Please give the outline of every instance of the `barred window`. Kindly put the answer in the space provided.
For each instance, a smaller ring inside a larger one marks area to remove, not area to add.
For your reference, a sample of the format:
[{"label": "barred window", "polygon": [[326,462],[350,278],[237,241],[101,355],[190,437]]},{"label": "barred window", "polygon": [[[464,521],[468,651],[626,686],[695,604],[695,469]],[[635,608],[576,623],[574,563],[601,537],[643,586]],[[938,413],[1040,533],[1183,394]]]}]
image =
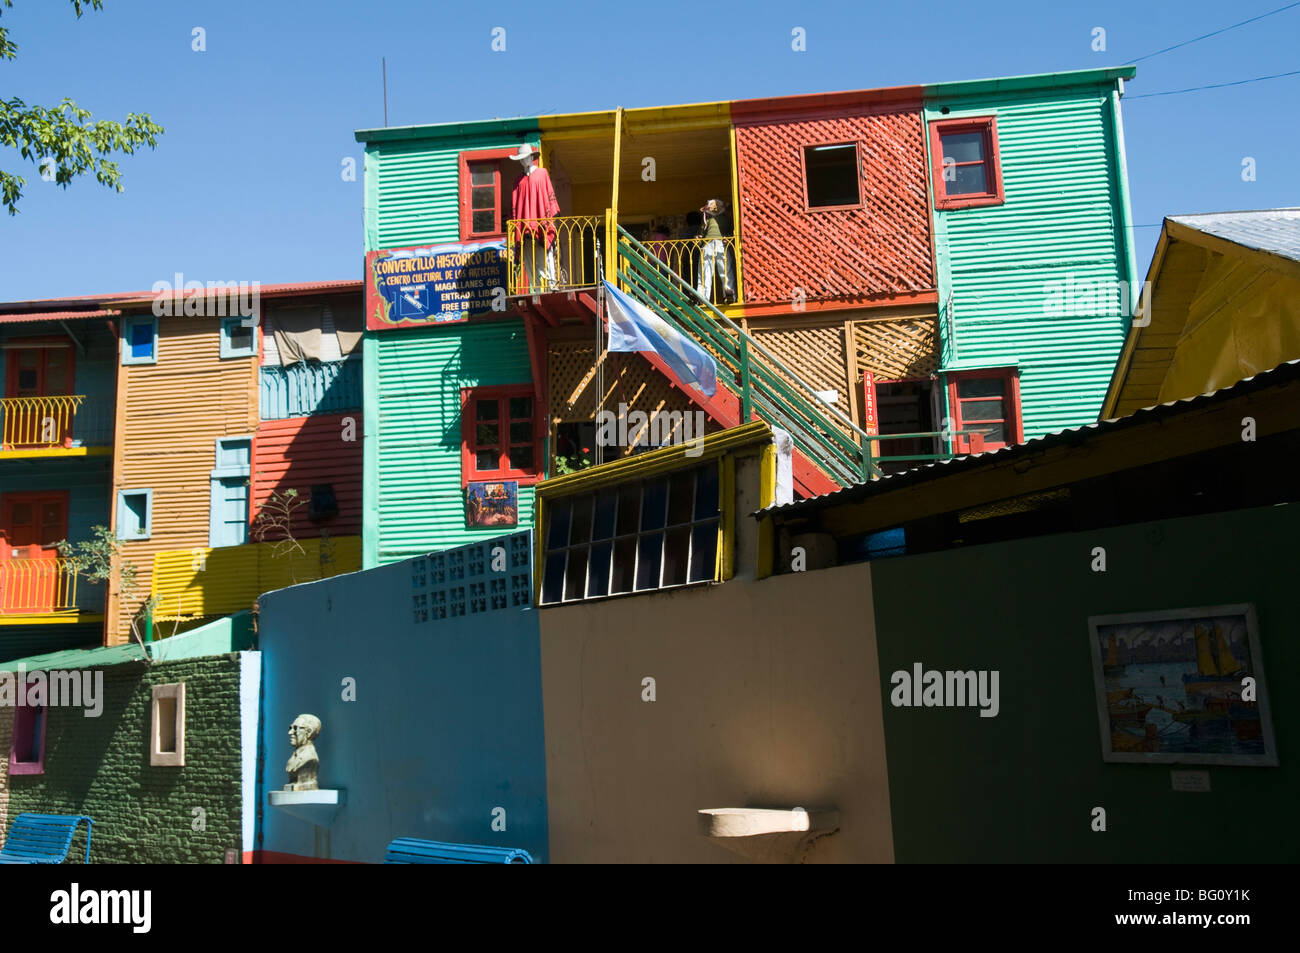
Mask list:
[{"label": "barred window", "polygon": [[548,502],[544,517],[545,556],[541,605],[550,605],[717,580],[720,534],[719,483],[717,462],[708,465]]}]

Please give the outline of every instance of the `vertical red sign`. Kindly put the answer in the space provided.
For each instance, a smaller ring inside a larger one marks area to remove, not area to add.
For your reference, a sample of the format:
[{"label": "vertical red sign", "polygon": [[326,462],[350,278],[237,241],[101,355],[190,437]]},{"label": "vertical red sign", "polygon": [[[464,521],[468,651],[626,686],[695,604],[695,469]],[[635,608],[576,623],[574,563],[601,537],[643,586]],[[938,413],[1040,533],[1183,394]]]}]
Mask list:
[{"label": "vertical red sign", "polygon": [[864,430],[868,435],[875,436],[879,434],[879,427],[874,374],[870,371],[864,371]]}]

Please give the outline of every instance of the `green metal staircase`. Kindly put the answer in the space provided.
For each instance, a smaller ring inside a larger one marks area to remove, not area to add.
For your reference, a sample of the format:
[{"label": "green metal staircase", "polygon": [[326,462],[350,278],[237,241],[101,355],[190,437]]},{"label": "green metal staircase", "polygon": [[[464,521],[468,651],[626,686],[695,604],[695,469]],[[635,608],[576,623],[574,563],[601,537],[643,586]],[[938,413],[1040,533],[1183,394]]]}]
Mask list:
[{"label": "green metal staircase", "polygon": [[806,477],[800,482],[818,492],[863,482],[882,475],[870,457],[871,437],[837,409],[818,398],[816,390],[655,257],[649,250],[619,225],[616,249],[617,279],[621,287],[705,349],[717,361],[719,391],[722,399],[713,410],[727,427],[757,418],[791,433],[797,451],[824,475],[824,482]]}]

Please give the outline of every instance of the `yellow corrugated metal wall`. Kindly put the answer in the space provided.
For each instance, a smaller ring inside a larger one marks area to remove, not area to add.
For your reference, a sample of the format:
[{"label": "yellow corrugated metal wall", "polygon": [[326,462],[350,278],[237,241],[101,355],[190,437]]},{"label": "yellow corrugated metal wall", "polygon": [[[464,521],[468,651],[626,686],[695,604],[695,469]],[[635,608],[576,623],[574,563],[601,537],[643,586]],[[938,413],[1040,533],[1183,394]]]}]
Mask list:
[{"label": "yellow corrugated metal wall", "polygon": [[124,599],[115,590],[111,593],[106,632],[107,644],[118,644],[130,638],[130,617],[151,592],[154,555],[161,551],[206,547],[209,541],[210,472],[215,465],[215,439],[255,434],[259,417],[256,357],[220,358],[220,317],[159,317],[158,363],[121,366],[118,381],[118,414],[114,460],[113,520],[115,525],[118,490],[153,489],[152,534],[148,540],[122,542],[123,556],[137,567],[135,592]]},{"label": "yellow corrugated metal wall", "polygon": [[259,595],[265,592],[326,577],[361,570],[361,536],[341,536],[329,538],[322,557],[322,540],[318,538],[300,540],[303,551],[290,554],[286,546],[277,553],[275,542],[212,549],[207,547],[160,552],[155,556],[151,591],[161,599],[153,615],[157,621],[229,614],[251,608]]}]

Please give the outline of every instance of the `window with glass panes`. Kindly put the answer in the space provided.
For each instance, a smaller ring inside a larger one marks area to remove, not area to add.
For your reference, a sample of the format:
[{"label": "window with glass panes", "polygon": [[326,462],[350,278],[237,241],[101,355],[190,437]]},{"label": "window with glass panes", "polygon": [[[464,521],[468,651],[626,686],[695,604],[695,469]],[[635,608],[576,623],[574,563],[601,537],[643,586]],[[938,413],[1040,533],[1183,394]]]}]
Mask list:
[{"label": "window with glass panes", "polygon": [[717,578],[720,540],[719,465],[715,463],[580,495],[546,501],[543,531],[544,557],[541,605],[557,604],[712,581]]},{"label": "window with glass panes", "polygon": [[463,482],[487,479],[510,479],[529,482],[537,480],[540,457],[535,420],[535,400],[531,384],[518,387],[491,387],[466,389],[462,392],[463,402],[462,423],[463,431],[462,470]]},{"label": "window with glass panes", "polygon": [[512,172],[517,173],[519,167],[508,158],[514,150],[499,149],[467,152],[460,155],[460,237],[462,241],[503,238],[509,216],[509,192],[513,185]]},{"label": "window with glass panes", "polygon": [[[990,371],[966,372],[949,375],[949,401],[957,431],[981,431],[984,440],[983,449],[987,451],[1023,441],[1020,417],[1018,380],[1013,369],[1000,369]],[[971,452],[969,436],[954,437],[957,452]]]},{"label": "window with glass panes", "polygon": [[997,143],[996,120],[993,116],[931,123],[931,148],[934,167],[934,186],[936,207],[945,209],[1002,203],[1004,199]]}]

